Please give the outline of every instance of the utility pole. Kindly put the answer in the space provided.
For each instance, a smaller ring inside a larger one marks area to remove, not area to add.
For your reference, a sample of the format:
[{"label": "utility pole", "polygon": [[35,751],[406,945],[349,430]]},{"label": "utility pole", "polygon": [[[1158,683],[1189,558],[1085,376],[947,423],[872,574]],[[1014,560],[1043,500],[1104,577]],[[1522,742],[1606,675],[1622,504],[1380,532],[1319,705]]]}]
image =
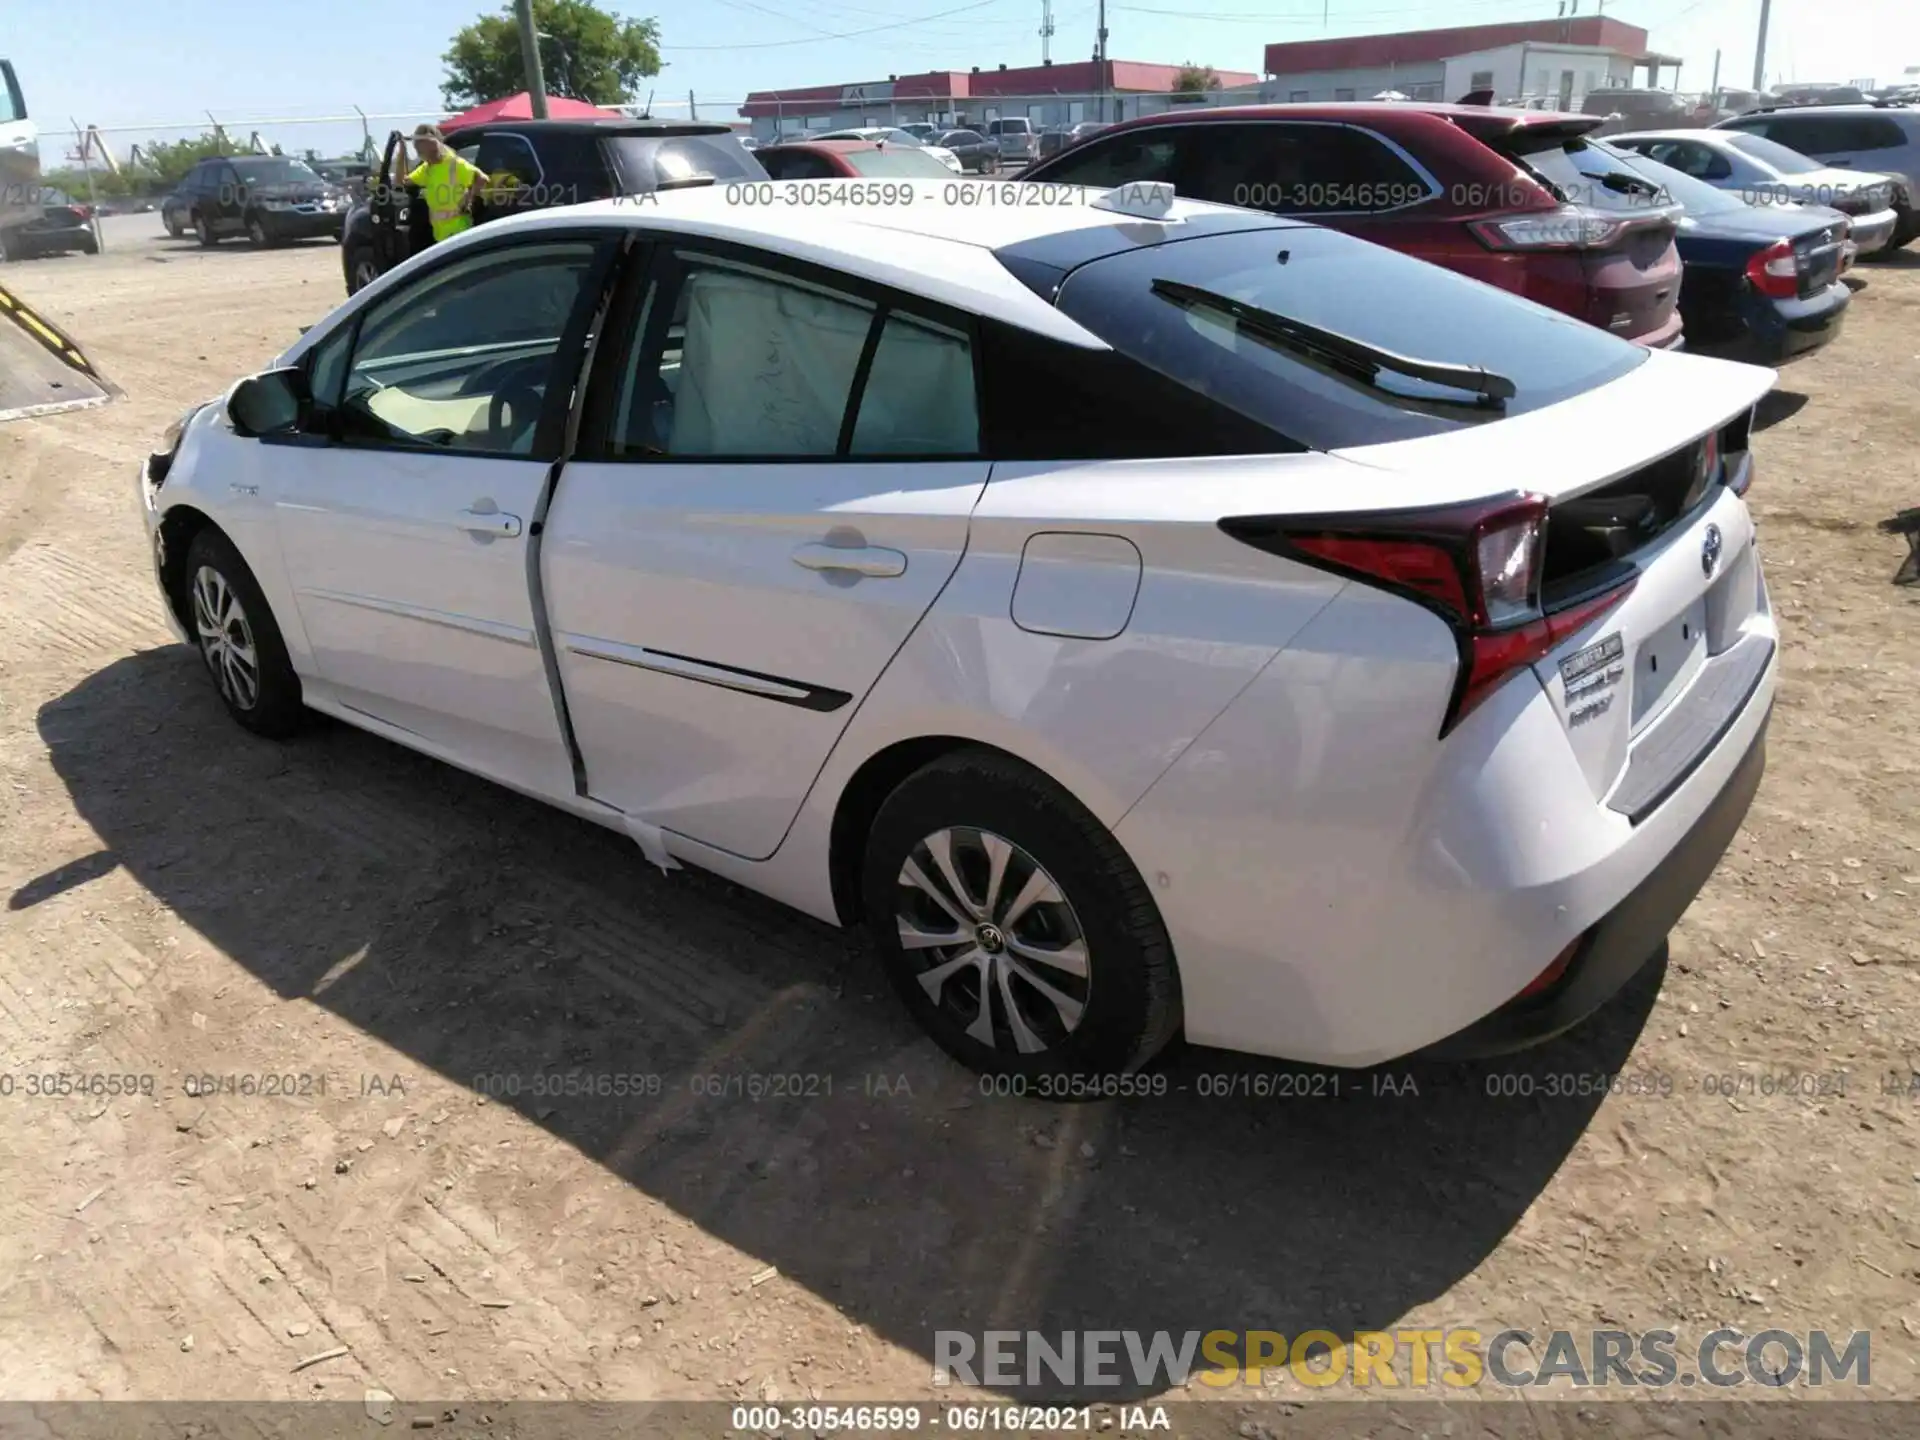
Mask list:
[{"label": "utility pole", "polygon": [[533,119],[548,119],[548,106],[531,0],[515,0],[515,9],[519,32],[523,62]]},{"label": "utility pole", "polygon": [[1051,0],[1042,0],[1042,23],[1038,33],[1042,41],[1042,65],[1050,64],[1050,41],[1055,32],[1055,26],[1053,21]]},{"label": "utility pole", "polygon": [[1107,51],[1108,31],[1106,23],[1106,0],[1099,0],[1098,8],[1096,61],[1097,67],[1097,108],[1096,121],[1105,122],[1105,103],[1107,88]]},{"label": "utility pole", "polygon": [[1761,0],[1761,4],[1753,73],[1753,88],[1757,94],[1764,90],[1764,69],[1768,27],[1771,0]]},{"label": "utility pole", "polygon": [[690,88],[688,101],[689,107],[689,121],[696,121],[698,118],[694,91]]},{"label": "utility pole", "polygon": [[1721,51],[1716,48],[1712,77],[1708,99],[1718,109],[1720,92],[1718,82],[1721,63]]}]

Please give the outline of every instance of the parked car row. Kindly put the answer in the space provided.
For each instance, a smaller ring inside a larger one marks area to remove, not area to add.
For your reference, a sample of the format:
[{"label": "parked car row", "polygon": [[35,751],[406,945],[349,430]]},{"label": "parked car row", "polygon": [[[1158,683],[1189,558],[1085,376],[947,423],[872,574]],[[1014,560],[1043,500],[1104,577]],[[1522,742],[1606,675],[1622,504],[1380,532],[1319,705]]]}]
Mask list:
[{"label": "parked car row", "polygon": [[[1028,169],[1031,182],[1107,186],[1132,181],[1165,182],[1181,195],[1314,220],[1494,284],[1647,346],[1726,345],[1775,362],[1802,354],[1837,335],[1852,293],[1840,278],[1855,258],[1910,243],[1920,231],[1911,176],[1920,173],[1920,113],[1888,106],[1753,113],[1714,126],[1602,135],[1603,116],[1483,106],[1384,102],[1220,108],[1198,115],[1162,114],[1126,122]],[[1770,137],[1783,124],[1806,141],[1861,146],[1811,159]],[[1868,152],[1907,168],[1884,173],[1854,166]]]}]

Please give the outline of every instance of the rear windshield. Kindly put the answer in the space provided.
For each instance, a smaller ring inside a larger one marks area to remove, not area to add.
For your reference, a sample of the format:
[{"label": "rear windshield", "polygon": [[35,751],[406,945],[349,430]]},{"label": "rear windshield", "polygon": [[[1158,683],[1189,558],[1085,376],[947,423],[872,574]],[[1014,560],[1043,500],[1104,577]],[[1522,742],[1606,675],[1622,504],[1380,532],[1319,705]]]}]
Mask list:
[{"label": "rear windshield", "polygon": [[1607,211],[1645,211],[1675,204],[1672,197],[1662,195],[1658,185],[1646,180],[1615,150],[1581,138],[1568,138],[1524,150],[1514,146],[1515,158],[1555,188],[1566,202]]},{"label": "rear windshield", "polygon": [[1272,227],[1135,248],[1073,270],[1059,294],[1058,307],[1123,354],[1313,449],[1335,449],[1418,437],[1486,421],[1466,404],[1418,408],[1420,402],[1470,399],[1460,391],[1383,371],[1377,388],[1335,377],[1322,367],[1242,333],[1238,323],[1211,310],[1182,306],[1154,292],[1157,279],[1199,288],[1405,356],[1485,368],[1510,378],[1517,391],[1496,414],[1511,416],[1542,408],[1616,379],[1644,361],[1645,351],[1586,323],[1438,267],[1331,230],[1314,227]]},{"label": "rear windshield", "polygon": [[953,173],[948,166],[922,148],[893,146],[874,150],[848,152],[842,157],[859,175],[874,177],[929,177],[950,178]]},{"label": "rear windshield", "polygon": [[1644,155],[1603,146],[1598,148],[1613,156],[1620,169],[1629,169],[1660,187],[1662,199],[1677,203],[1693,216],[1745,211],[1751,208],[1734,193],[1713,186]]},{"label": "rear windshield", "polygon": [[1727,143],[1784,175],[1811,173],[1826,168],[1817,162],[1783,145],[1756,134],[1730,129],[1727,133]]},{"label": "rear windshield", "polygon": [[612,137],[608,142],[623,192],[631,194],[701,179],[719,182],[767,178],[764,168],[736,135],[721,133],[685,135]]}]

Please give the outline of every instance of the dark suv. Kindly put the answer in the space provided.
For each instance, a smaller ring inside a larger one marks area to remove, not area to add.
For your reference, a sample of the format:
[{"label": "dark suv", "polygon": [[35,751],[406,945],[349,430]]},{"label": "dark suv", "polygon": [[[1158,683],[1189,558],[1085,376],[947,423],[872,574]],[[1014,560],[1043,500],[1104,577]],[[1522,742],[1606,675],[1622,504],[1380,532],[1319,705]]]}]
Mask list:
[{"label": "dark suv", "polygon": [[[501,120],[453,130],[445,135],[446,145],[490,178],[472,212],[476,223],[515,213],[674,188],[768,178],[764,167],[724,124],[588,119],[584,120]],[[402,135],[391,133],[380,170],[373,177],[366,196],[348,214],[341,258],[349,295],[432,243],[428,211],[417,186],[388,184]]]},{"label": "dark suv", "polygon": [[1492,107],[1401,102],[1221,107],[1199,116],[1170,113],[1121,123],[1026,170],[1023,181],[1107,187],[1134,181],[1169,182],[1180,196],[1272,212],[1336,228],[1498,286],[1647,346],[1661,349],[1681,342],[1680,263],[1675,241],[1681,211],[1585,139],[1602,124],[1600,117]]},{"label": "dark suv", "polygon": [[349,201],[346,190],[326,180],[302,160],[289,157],[252,154],[204,159],[196,163],[176,191],[178,206],[185,211],[186,225],[204,246],[213,246],[226,237],[243,235],[259,248],[298,238],[341,237]]}]

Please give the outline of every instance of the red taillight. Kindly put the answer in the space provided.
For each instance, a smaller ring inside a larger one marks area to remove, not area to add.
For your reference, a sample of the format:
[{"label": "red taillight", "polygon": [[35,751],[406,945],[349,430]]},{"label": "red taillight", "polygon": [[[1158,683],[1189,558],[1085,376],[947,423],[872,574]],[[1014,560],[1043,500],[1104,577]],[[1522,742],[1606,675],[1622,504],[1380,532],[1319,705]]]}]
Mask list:
[{"label": "red taillight", "polygon": [[1612,243],[1625,231],[1627,222],[1570,205],[1546,211],[1528,212],[1473,221],[1467,227],[1485,245],[1492,249],[1507,251],[1574,250],[1604,248]]},{"label": "red taillight", "polygon": [[1791,298],[1797,295],[1799,286],[1798,267],[1791,243],[1784,238],[1750,257],[1746,267],[1747,280],[1762,294],[1774,298]]},{"label": "red taillight", "polygon": [[1544,558],[1547,500],[1535,494],[1442,509],[1314,518],[1260,517],[1221,520],[1222,530],[1247,543],[1401,594],[1438,614],[1453,629],[1460,649],[1460,671],[1440,732],[1443,737],[1498,687],[1622,600],[1632,587],[1632,576],[1616,587],[1545,614],[1540,605],[1540,574]]}]

